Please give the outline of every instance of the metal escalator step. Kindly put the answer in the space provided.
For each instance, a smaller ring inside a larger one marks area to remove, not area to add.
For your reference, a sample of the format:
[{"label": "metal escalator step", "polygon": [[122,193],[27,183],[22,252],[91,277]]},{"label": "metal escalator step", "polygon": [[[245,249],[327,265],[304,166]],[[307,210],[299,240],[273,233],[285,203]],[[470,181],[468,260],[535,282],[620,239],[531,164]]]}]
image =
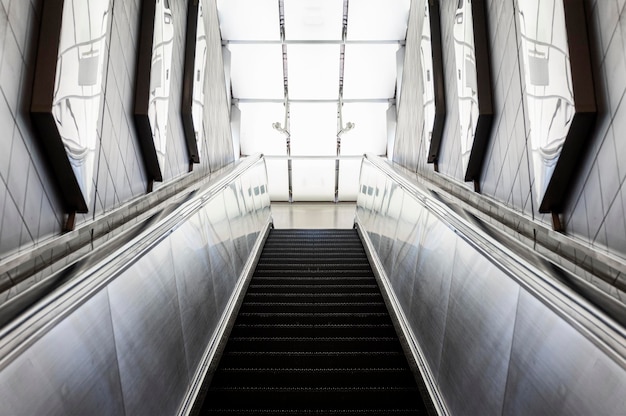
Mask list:
[{"label": "metal escalator step", "polygon": [[251,283],[248,288],[249,292],[255,293],[262,292],[288,292],[305,294],[306,293],[323,293],[327,292],[336,293],[347,293],[354,291],[378,293],[379,290],[377,285],[364,285],[360,284],[356,285],[334,284],[333,283],[310,285],[284,284],[276,284],[258,285],[254,283]]},{"label": "metal escalator step", "polygon": [[292,284],[309,284],[309,285],[321,283],[337,283],[345,285],[350,284],[371,284],[375,283],[375,278],[372,276],[339,276],[341,277],[333,276],[255,276],[255,285],[272,284],[283,284],[287,283]]},{"label": "metal escalator step", "polygon": [[304,368],[300,367],[293,368],[287,367],[252,367],[244,368],[239,367],[235,368],[222,368],[215,375],[213,379],[213,386],[225,387],[241,385],[252,387],[270,386],[275,387],[381,387],[392,385],[398,387],[408,387],[414,385],[414,379],[410,370],[405,367],[377,367],[361,368],[339,367]]},{"label": "metal escalator step", "polygon": [[356,230],[271,230],[240,308],[202,407],[202,414],[281,415],[325,414],[360,415],[425,415],[426,411],[377,283]]},{"label": "metal escalator step", "polygon": [[289,270],[294,269],[299,270],[303,269],[310,270],[308,269],[317,270],[345,270],[349,271],[364,270],[371,272],[370,264],[361,262],[359,263],[346,261],[341,263],[311,262],[304,262],[302,263],[290,261],[288,262],[272,262],[270,263],[266,262],[258,264],[256,270],[283,270],[287,269]]},{"label": "metal escalator step", "polygon": [[267,336],[286,337],[293,336],[297,337],[306,336],[329,337],[336,336],[395,336],[395,331],[392,324],[256,324],[253,323],[249,324],[239,324],[235,325],[230,336]]},{"label": "metal escalator step", "polygon": [[303,264],[307,263],[309,264],[317,262],[333,264],[340,264],[346,262],[355,262],[363,260],[364,253],[352,251],[338,250],[334,250],[310,252],[294,249],[293,251],[283,250],[276,252],[269,252],[263,255],[262,260],[266,262],[297,263],[299,259]]},{"label": "metal escalator step", "polygon": [[330,337],[326,338],[310,337],[231,337],[229,340],[229,347],[231,351],[274,351],[295,352],[318,351],[400,351],[401,347],[397,338],[391,337]]},{"label": "metal escalator step", "polygon": [[380,293],[373,292],[365,293],[360,292],[356,293],[305,293],[279,292],[269,292],[248,293],[245,298],[245,302],[308,302],[327,303],[344,302],[348,303],[353,302],[365,302],[380,301],[381,297]]},{"label": "metal escalator step", "polygon": [[308,367],[312,368],[333,366],[368,367],[378,366],[387,367],[394,367],[406,364],[406,359],[401,351],[303,351],[299,352],[287,351],[260,351],[256,352],[246,351],[226,351],[219,362],[222,367],[253,367],[257,366],[288,367]]},{"label": "metal escalator step", "polygon": [[336,277],[340,279],[344,277],[373,277],[374,275],[371,271],[361,270],[302,270],[291,269],[293,270],[259,270],[255,271],[254,276],[263,277],[268,276],[273,277],[280,276],[303,277]]},{"label": "metal escalator step", "polygon": [[309,312],[322,311],[327,313],[336,312],[353,312],[357,313],[372,312],[386,312],[386,305],[382,302],[244,302],[241,307],[240,311],[250,313],[285,312]]},{"label": "metal escalator step", "polygon": [[380,410],[362,409],[343,409],[339,410],[333,409],[277,409],[236,409],[230,408],[228,409],[215,409],[211,411],[211,415],[231,415],[254,416],[268,416],[272,415],[281,416],[290,416],[311,415],[315,414],[322,415],[348,415],[393,416],[403,416],[426,415],[420,408],[404,409],[384,409]]},{"label": "metal escalator step", "polygon": [[229,407],[236,403],[238,408],[245,409],[271,408],[278,406],[300,409],[314,408],[321,409],[328,407],[336,409],[380,409],[404,407],[412,408],[416,407],[415,389],[411,387],[357,387],[345,388],[323,387],[258,387],[240,386],[234,387],[211,388],[208,393],[207,398],[212,408],[220,408]]}]

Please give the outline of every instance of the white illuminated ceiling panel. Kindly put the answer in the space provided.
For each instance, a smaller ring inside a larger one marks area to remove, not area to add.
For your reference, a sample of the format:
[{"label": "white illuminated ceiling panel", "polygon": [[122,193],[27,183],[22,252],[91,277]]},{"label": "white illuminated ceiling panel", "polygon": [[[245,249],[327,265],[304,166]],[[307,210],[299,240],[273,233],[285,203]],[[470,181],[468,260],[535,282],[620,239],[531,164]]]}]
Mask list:
[{"label": "white illuminated ceiling panel", "polygon": [[277,122],[284,124],[284,105],[277,103],[239,103],[238,106],[241,112],[240,139],[241,151],[242,155],[249,155],[257,153],[262,153],[266,155],[286,155],[286,139],[284,135],[272,128],[272,123]]},{"label": "white illuminated ceiling panel", "polygon": [[274,0],[218,0],[217,5],[222,39],[227,40],[280,40],[279,17],[278,1]]},{"label": "white illuminated ceiling panel", "polygon": [[294,99],[337,99],[339,92],[339,77],[340,45],[317,45],[291,44],[287,46],[289,86],[289,98]]},{"label": "white illuminated ceiling panel", "polygon": [[344,69],[344,91],[343,98],[348,99],[368,99],[393,98],[395,94],[396,75],[397,71],[396,64],[396,52],[400,45],[390,44],[375,44],[371,45],[355,44],[346,45]]},{"label": "white illuminated ceiling panel", "polygon": [[296,156],[323,155],[333,156],[336,155],[337,112],[337,105],[334,103],[290,103],[291,155]]},{"label": "white illuminated ceiling panel", "polygon": [[386,152],[387,140],[387,119],[386,112],[389,107],[389,103],[346,103],[343,107],[343,117],[344,123],[351,122],[355,123],[355,128],[343,134],[341,138],[341,155],[362,155],[365,153],[372,153],[383,156]]},{"label": "white illuminated ceiling panel", "polygon": [[335,164],[334,160],[305,160],[297,159],[292,161],[293,165],[292,167],[293,177],[292,181],[294,201],[334,201],[334,184]]},{"label": "white illuminated ceiling panel", "polygon": [[359,190],[359,179],[361,163],[361,160],[340,160],[338,197],[340,201],[356,201]]},{"label": "white illuminated ceiling panel", "polygon": [[341,40],[343,9],[343,2],[336,0],[284,0],[285,29],[285,34],[286,40]]},{"label": "white illuminated ceiling panel", "polygon": [[347,40],[404,40],[406,35],[410,5],[410,0],[359,0],[349,2],[348,13],[348,21]]},{"label": "white illuminated ceiling panel", "polygon": [[284,99],[284,90],[282,48],[280,44],[251,45],[247,44],[231,44],[227,46],[231,53],[231,69],[232,91],[234,98],[251,99]]}]

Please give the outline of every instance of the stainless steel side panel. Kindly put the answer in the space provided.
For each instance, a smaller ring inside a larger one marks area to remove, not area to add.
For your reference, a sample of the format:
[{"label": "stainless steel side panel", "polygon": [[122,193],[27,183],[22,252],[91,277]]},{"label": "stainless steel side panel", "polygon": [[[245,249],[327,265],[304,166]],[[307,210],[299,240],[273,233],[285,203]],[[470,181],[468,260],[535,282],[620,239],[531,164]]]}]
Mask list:
[{"label": "stainless steel side panel", "polygon": [[170,415],[189,408],[216,348],[236,296],[249,274],[266,232],[271,215],[263,159],[247,164],[236,179],[191,196],[189,200],[166,212],[130,242],[109,256],[102,264],[80,270],[87,275],[69,289],[35,308],[0,339],[0,412],[9,415]]},{"label": "stainless steel side panel", "polygon": [[626,380],[624,369],[604,354],[579,332],[566,322],[554,314],[546,313],[542,304],[526,291],[521,291],[519,304],[503,413],[513,415],[626,415]]},{"label": "stainless steel side panel", "polygon": [[491,235],[476,227],[473,219],[457,209],[453,209],[381,163],[370,160],[369,155],[362,164],[356,219],[377,270],[390,299],[412,351],[418,355],[415,361],[423,369],[429,391],[434,395],[440,413],[467,415],[626,415],[626,361],[624,329],[562,283],[562,275],[550,276],[550,268],[527,263]]},{"label": "stainless steel side panel", "polygon": [[0,372],[0,414],[20,416],[45,415],[124,415],[124,405],[116,356],[115,343],[109,311],[108,295],[106,291],[98,294],[85,303],[70,316],[41,338]]},{"label": "stainless steel side panel", "polygon": [[152,249],[149,256],[144,256],[108,287],[122,388],[124,392],[124,402],[127,415],[141,415],[174,414],[179,404],[177,399],[183,395],[189,380],[183,339],[180,313],[170,240],[166,239]]},{"label": "stainless steel side panel", "polygon": [[454,414],[478,414],[485,415],[500,414],[502,407],[513,334],[519,287],[485,258],[478,256],[476,252],[463,241],[458,241],[454,256],[447,261],[453,261],[453,266],[443,347],[439,373],[439,380],[442,390],[447,392],[447,401],[450,411]]},{"label": "stainless steel side panel", "polygon": [[188,379],[192,378],[204,352],[204,347],[208,344],[212,334],[212,328],[215,328],[220,316],[215,302],[207,301],[214,298],[214,288],[210,273],[209,252],[209,238],[206,226],[208,220],[205,213],[201,212],[195,215],[173,232],[171,236],[171,242],[174,254],[173,258],[185,351],[187,359]]},{"label": "stainless steel side panel", "polygon": [[434,374],[438,376],[442,352],[452,274],[453,261],[433,261],[432,258],[454,258],[456,247],[456,237],[453,232],[425,212],[422,216],[423,228],[421,234],[413,237],[412,241],[417,242],[416,249],[418,254],[412,300],[408,314],[410,320],[415,326],[416,330],[415,334],[431,367]]}]

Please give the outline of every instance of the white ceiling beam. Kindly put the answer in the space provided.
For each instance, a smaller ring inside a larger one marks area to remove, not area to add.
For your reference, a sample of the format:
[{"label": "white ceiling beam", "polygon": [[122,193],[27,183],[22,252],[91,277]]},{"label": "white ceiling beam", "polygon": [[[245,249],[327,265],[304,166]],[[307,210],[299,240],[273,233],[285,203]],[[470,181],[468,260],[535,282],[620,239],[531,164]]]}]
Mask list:
[{"label": "white ceiling beam", "polygon": [[[358,99],[344,99],[341,101],[345,104],[352,103],[382,103],[395,104],[395,98],[362,98]],[[260,98],[232,98],[232,104],[245,103],[284,103],[284,99]],[[338,103],[340,99],[289,99],[289,103]]]},{"label": "white ceiling beam", "polygon": [[296,45],[340,45],[342,44],[351,45],[355,44],[360,45],[392,44],[404,46],[406,44],[406,40],[347,40],[344,42],[340,40],[285,40],[284,42],[279,40],[222,40],[222,46],[233,45],[238,45],[242,44],[249,45],[277,44]]}]

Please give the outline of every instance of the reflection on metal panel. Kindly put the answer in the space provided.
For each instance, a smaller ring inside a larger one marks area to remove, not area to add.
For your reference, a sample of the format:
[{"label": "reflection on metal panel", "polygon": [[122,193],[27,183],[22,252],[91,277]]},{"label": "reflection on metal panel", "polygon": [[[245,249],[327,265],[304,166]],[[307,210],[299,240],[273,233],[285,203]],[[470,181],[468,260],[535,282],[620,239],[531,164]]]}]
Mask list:
[{"label": "reflection on metal panel", "polygon": [[503,414],[520,415],[545,414],[556,415],[616,415],[623,414],[626,408],[626,381],[623,368],[601,352],[587,339],[566,322],[555,315],[544,314],[540,302],[527,292],[521,291],[505,401]]},{"label": "reflection on metal panel", "polygon": [[215,328],[220,318],[216,304],[206,300],[214,298],[213,287],[210,277],[210,268],[208,252],[209,241],[207,231],[204,226],[207,222],[206,214],[200,213],[191,218],[174,232],[171,237],[172,247],[175,247],[175,254],[173,258],[183,335],[188,367],[188,379],[192,378],[204,351],[204,346],[208,345],[212,333],[211,328]]},{"label": "reflection on metal panel", "polygon": [[563,0],[528,0],[519,2],[518,13],[521,38],[527,111],[530,127],[532,159],[534,174],[535,195],[540,205],[540,212],[560,212],[569,178],[573,173],[577,152],[566,154],[564,162],[559,162],[567,141],[575,148],[581,146],[595,115],[595,100],[591,75],[582,1],[568,2],[568,13],[566,14]]},{"label": "reflection on metal panel", "polygon": [[94,195],[95,160],[99,131],[103,90],[103,78],[109,22],[110,0],[47,2],[43,12],[42,36],[40,40],[31,111],[35,125],[39,132],[43,146],[57,177],[66,209],[71,212],[86,212],[92,203]]},{"label": "reflection on metal panel", "polygon": [[[136,73],[136,83],[134,117],[138,135],[147,172],[150,181],[162,181],[166,149],[169,100],[174,32],[172,14],[168,0],[144,0],[142,4],[141,30]],[[152,189],[149,183],[148,190]]]},{"label": "reflection on metal panel", "polygon": [[183,395],[189,382],[174,270],[171,240],[163,241],[151,250],[149,257],[143,257],[124,273],[123,278],[116,279],[108,288],[113,326],[122,388],[125,393],[124,400],[126,414],[139,415],[173,414],[178,406],[177,398]]},{"label": "reflection on metal panel", "polygon": [[185,59],[183,81],[182,117],[190,163],[199,163],[204,130],[202,121],[204,112],[205,88],[205,73],[207,62],[207,40],[202,3],[198,0],[191,0],[188,7],[187,30],[185,48]]},{"label": "reflection on metal panel", "polygon": [[[145,227],[120,248],[107,255],[102,263],[80,264],[75,268],[80,275],[4,328],[0,335],[0,413],[23,415],[112,414],[173,414],[194,395],[213,355],[233,304],[233,298],[244,281],[269,224],[270,214],[264,163],[262,159],[239,162],[248,169],[218,179],[207,189],[196,191],[184,203],[175,202],[162,213],[147,221]],[[247,245],[249,236],[258,237],[254,245]],[[234,240],[243,242],[238,254]]]},{"label": "reflection on metal panel", "polygon": [[0,375],[0,403],[2,403],[2,414],[19,416],[42,415],[86,415],[93,414],[114,416],[124,414],[124,406],[116,357],[115,344],[109,313],[109,305],[107,293],[100,293],[87,302],[3,369]]},{"label": "reflection on metal panel", "polygon": [[487,259],[478,255],[467,243],[460,241],[456,247],[453,264],[443,348],[439,370],[439,383],[448,394],[446,398],[449,408],[453,414],[498,414],[502,408],[512,341],[519,287],[509,279]]},{"label": "reflection on metal panel", "polygon": [[626,348],[623,328],[603,312],[606,308],[605,300],[596,300],[596,305],[591,304],[587,295],[575,292],[575,286],[564,287],[565,274],[552,264],[541,267],[538,262],[527,264],[524,255],[506,246],[506,241],[477,227],[476,220],[459,209],[450,206],[395,171],[380,159],[367,155],[362,164],[357,209],[357,222],[384,283],[392,291],[390,298],[399,318],[432,394],[439,395],[440,411],[455,414],[520,414],[615,415],[626,407]]},{"label": "reflection on metal panel", "polygon": [[453,232],[430,214],[422,214],[424,225],[423,232],[414,235],[411,241],[416,242],[417,261],[413,299],[409,315],[410,319],[420,331],[415,334],[424,352],[426,360],[431,364],[434,374],[438,375],[439,371],[442,352],[452,273],[452,261],[433,261],[433,258],[454,258],[456,249],[456,238]]},{"label": "reflection on metal panel", "polygon": [[424,130],[423,135],[426,140],[428,152],[427,159],[428,163],[437,163],[440,145],[443,130],[443,126],[446,113],[445,104],[445,94],[443,80],[443,65],[439,7],[438,0],[430,0],[425,3],[422,34],[420,42],[420,60],[422,72],[422,100],[424,119]]},{"label": "reflection on metal panel", "polygon": [[457,81],[461,142],[461,156],[465,181],[477,181],[480,176],[485,147],[490,133],[493,114],[492,103],[490,69],[484,5],[482,0],[459,0],[455,16],[454,29],[454,40]]}]

